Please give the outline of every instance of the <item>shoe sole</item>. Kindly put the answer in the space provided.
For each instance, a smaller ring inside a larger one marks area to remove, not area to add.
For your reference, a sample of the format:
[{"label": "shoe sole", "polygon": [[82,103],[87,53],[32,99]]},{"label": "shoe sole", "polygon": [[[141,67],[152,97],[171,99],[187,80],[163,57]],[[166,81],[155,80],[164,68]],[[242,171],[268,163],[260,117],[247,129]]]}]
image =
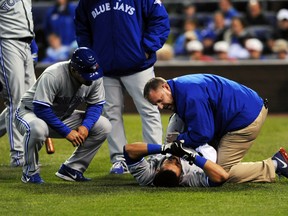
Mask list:
[{"label": "shoe sole", "polygon": [[128,174],[129,172],[130,171],[126,171],[119,173],[121,172],[111,172],[110,170],[110,174],[117,174],[115,175]]},{"label": "shoe sole", "polygon": [[67,181],[75,182],[75,180],[69,177],[58,172],[56,172],[55,175],[60,178]]}]

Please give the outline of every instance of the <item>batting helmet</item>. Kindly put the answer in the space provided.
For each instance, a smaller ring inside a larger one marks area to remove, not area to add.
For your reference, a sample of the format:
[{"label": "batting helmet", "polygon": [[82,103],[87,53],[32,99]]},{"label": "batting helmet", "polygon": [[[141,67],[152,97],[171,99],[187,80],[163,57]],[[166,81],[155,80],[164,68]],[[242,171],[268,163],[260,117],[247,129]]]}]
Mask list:
[{"label": "batting helmet", "polygon": [[74,69],[86,80],[91,81],[95,80],[103,76],[103,74],[102,69],[101,69],[96,61],[96,55],[93,50],[90,49],[86,47],[80,47],[76,49],[72,55],[70,63],[73,68]]}]

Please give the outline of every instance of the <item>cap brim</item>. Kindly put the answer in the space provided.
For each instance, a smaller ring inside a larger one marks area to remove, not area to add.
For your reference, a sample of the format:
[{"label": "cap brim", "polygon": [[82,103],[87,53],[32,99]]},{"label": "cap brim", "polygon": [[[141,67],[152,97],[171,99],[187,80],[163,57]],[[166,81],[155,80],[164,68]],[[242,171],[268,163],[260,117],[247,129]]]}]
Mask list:
[{"label": "cap brim", "polygon": [[93,81],[98,79],[102,77],[103,77],[103,72],[101,68],[98,68],[97,71],[90,73],[81,73],[82,78],[88,81]]}]

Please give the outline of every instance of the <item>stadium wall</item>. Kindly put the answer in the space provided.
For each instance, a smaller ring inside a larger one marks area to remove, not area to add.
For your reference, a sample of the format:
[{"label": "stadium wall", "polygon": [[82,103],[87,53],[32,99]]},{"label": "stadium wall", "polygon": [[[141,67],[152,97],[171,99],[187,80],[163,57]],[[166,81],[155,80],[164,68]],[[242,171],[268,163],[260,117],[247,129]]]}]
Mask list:
[{"label": "stadium wall", "polygon": [[[155,75],[168,79],[187,74],[204,73],[216,74],[233,80],[245,85],[257,91],[261,97],[269,99],[269,113],[288,113],[288,62],[275,60],[267,61],[243,61],[236,63],[230,63],[230,64],[218,62],[212,63],[197,63],[189,61],[174,61],[158,61],[155,66]],[[126,93],[125,100],[125,113],[133,113],[137,112],[133,102],[130,96]],[[38,77],[45,69],[49,65],[38,64],[36,68],[36,76]],[[2,97],[0,100],[0,107],[2,111],[4,108]]]}]

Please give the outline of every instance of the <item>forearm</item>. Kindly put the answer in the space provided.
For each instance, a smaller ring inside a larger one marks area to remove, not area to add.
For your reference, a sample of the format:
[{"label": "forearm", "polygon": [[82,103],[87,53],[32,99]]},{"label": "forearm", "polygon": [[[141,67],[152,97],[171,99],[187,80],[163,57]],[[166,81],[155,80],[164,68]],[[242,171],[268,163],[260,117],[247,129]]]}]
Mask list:
[{"label": "forearm", "polygon": [[229,174],[219,165],[209,160],[206,162],[203,169],[207,176],[208,176],[209,180],[215,183],[222,183],[226,182],[229,176]]},{"label": "forearm", "polygon": [[57,117],[53,112],[51,108],[37,103],[34,103],[34,112],[37,117],[40,118],[46,122],[47,124],[61,135],[64,137],[66,137],[71,131],[72,130],[59,119]]},{"label": "forearm", "polygon": [[130,158],[133,160],[136,160],[141,158],[147,155],[148,155],[147,143],[141,142],[136,142],[134,143],[125,145],[125,151],[129,157]]}]

